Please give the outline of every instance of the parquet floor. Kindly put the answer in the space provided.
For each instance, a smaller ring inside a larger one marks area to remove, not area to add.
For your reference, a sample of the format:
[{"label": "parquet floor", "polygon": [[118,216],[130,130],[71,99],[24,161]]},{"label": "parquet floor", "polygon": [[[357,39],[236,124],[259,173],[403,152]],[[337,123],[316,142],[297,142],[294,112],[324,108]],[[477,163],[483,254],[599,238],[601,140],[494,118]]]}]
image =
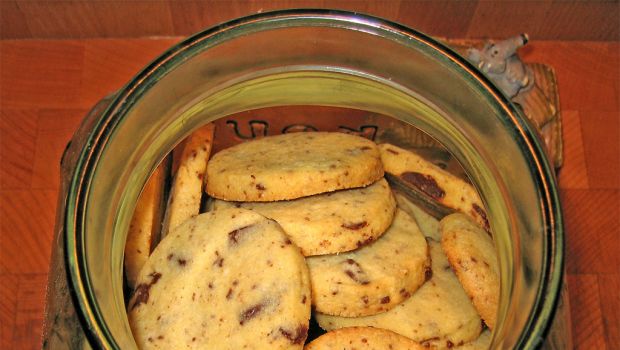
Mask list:
[{"label": "parquet floor", "polygon": [[[0,349],[34,349],[40,347],[46,283],[57,196],[60,155],[80,120],[91,106],[106,94],[119,88],[139,69],[159,53],[176,42],[177,38],[146,39],[34,40],[0,41]],[[546,63],[554,67],[557,72],[564,126],[565,163],[559,175],[568,240],[567,257],[568,282],[571,295],[572,327],[575,346],[580,349],[619,349],[620,339],[620,44],[584,42],[533,42],[523,53],[525,61]]]}]

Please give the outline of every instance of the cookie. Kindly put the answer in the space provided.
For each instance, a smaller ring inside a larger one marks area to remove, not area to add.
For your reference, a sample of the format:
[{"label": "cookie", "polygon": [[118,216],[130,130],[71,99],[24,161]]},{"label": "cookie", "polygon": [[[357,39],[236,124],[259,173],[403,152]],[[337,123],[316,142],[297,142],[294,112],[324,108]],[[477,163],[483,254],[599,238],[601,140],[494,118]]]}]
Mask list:
[{"label": "cookie", "polygon": [[328,331],[339,328],[357,326],[367,326],[387,329],[407,337],[425,346],[434,347],[445,349],[460,343],[465,343],[476,339],[481,332],[482,324],[481,320],[463,288],[452,271],[439,243],[430,240],[429,244],[432,263],[432,278],[402,303],[386,312],[370,316],[351,318],[327,315],[319,313],[315,314],[317,321],[322,328]]},{"label": "cookie", "polygon": [[254,212],[242,209],[226,209],[198,215],[188,220],[169,233],[153,252],[140,274],[137,288],[128,305],[128,317],[136,342],[141,349],[177,349],[189,347],[198,347],[210,349],[302,349],[308,331],[311,298],[307,266],[299,249],[288,238],[277,223]]},{"label": "cookie", "polygon": [[414,293],[430,276],[430,262],[427,242],[414,221],[407,213],[397,210],[394,220],[387,232],[374,242],[357,250],[339,254],[310,257],[306,259],[309,268],[312,288],[312,299],[315,310],[322,313],[349,317],[373,315],[391,309]]},{"label": "cookie", "polygon": [[159,235],[163,213],[164,191],[165,179],[168,168],[167,162],[163,161],[156,169],[148,180],[136,204],[128,232],[125,248],[125,257],[124,261],[125,273],[128,285],[131,289],[135,288],[139,272],[146,262],[150,254],[152,246],[154,246]]},{"label": "cookie", "polygon": [[161,234],[163,238],[172,229],[191,217],[199,213],[205,179],[204,179],[208,161],[212,148],[214,132],[214,124],[208,124],[196,130],[188,137],[184,143],[180,158],[177,162],[178,167],[174,176],[173,183],[170,192]]},{"label": "cookie", "polygon": [[442,237],[441,245],[460,282],[484,321],[490,329],[494,328],[497,315],[500,282],[498,261],[492,238],[486,232],[467,216],[459,213],[455,213],[446,217],[440,221],[440,229]]},{"label": "cookie", "polygon": [[470,216],[484,228],[489,230],[489,225],[483,204],[475,188],[469,183],[431,163],[415,153],[390,144],[381,144],[379,147],[385,171],[399,177],[404,181],[438,202],[445,206],[462,212]]},{"label": "cookie", "polygon": [[333,132],[306,132],[285,134],[267,137],[237,145],[218,152],[210,161],[207,170],[209,180],[206,187],[208,194],[216,198],[232,201],[265,201],[288,200],[336,190],[366,186],[383,177],[383,169],[378,148],[374,142],[358,136]]},{"label": "cookie", "polygon": [[402,194],[394,192],[398,208],[404,211],[414,218],[424,236],[432,239],[438,242],[441,240],[439,229],[439,220],[429,214]]},{"label": "cookie", "polygon": [[367,327],[351,327],[334,330],[323,335],[306,345],[305,350],[382,350],[386,349],[411,350],[421,350],[428,349],[413,341],[392,331],[377,328]]},{"label": "cookie", "polygon": [[228,202],[220,200],[215,200],[209,205],[214,209],[230,207],[239,207],[255,211],[278,222],[296,245],[300,247],[305,256],[336,253],[350,251],[375,240],[387,230],[393,219],[396,203],[391,191],[385,179],[381,179],[370,186],[359,188],[326,193],[287,201],[267,202]]}]

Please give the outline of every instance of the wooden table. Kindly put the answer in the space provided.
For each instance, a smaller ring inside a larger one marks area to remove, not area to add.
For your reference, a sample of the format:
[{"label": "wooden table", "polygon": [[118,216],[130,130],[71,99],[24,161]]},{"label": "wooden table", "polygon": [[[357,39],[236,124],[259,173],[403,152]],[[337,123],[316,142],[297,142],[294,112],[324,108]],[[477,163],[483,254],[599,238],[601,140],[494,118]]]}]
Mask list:
[{"label": "wooden table", "polygon": [[[40,347],[45,291],[59,180],[59,160],[64,147],[87,110],[103,96],[117,89],[152,58],[176,42],[178,38],[145,39],[39,40],[0,41],[0,349],[31,349]],[[568,239],[567,264],[574,342],[581,349],[618,349],[620,342],[620,43],[568,42],[533,42],[521,52],[526,61],[546,63],[554,67],[557,72],[564,126],[565,163],[559,174],[559,179]]]}]

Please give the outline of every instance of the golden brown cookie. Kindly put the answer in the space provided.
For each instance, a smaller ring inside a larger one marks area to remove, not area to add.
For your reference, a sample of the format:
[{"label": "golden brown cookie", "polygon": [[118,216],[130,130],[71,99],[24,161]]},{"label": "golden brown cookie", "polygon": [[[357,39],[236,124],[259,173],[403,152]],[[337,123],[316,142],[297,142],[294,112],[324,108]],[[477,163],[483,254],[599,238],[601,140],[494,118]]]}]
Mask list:
[{"label": "golden brown cookie", "polygon": [[446,217],[440,221],[440,229],[442,236],[441,244],[455,273],[484,321],[492,330],[495,326],[499,295],[499,269],[497,257],[493,241],[489,234],[466,215],[460,213],[456,213]]},{"label": "golden brown cookie", "polygon": [[162,237],[164,237],[169,231],[193,216],[199,213],[205,179],[205,175],[207,164],[212,148],[215,126],[211,123],[201,127],[195,131],[188,137],[184,143],[178,165],[168,199],[162,230]]},{"label": "golden brown cookie", "polygon": [[344,328],[331,331],[323,335],[306,345],[305,350],[384,350],[388,349],[401,350],[421,350],[428,349],[406,337],[390,331],[378,328],[368,327],[351,327],[349,328]]},{"label": "golden brown cookie", "polygon": [[383,177],[383,169],[379,152],[375,143],[362,137],[337,132],[309,132],[307,133],[292,133],[266,137],[237,145],[221,151],[214,155],[207,168],[208,179],[207,191],[212,197],[232,201],[265,201],[288,200],[336,190],[367,186]]},{"label": "golden brown cookie", "polygon": [[366,187],[326,193],[287,201],[265,202],[230,202],[219,200],[213,200],[209,206],[216,210],[222,208],[239,207],[255,211],[278,222],[296,245],[300,247],[305,256],[337,253],[349,251],[374,241],[386,231],[392,222],[396,205],[391,191],[386,181],[382,179]]},{"label": "golden brown cookie", "polygon": [[313,304],[316,311],[327,314],[351,317],[371,315],[389,310],[413,294],[430,276],[430,261],[427,242],[412,218],[403,211],[398,210],[390,227],[385,234],[373,243],[351,252],[311,257],[306,259],[310,272]]},{"label": "golden brown cookie", "polygon": [[135,288],[139,272],[146,262],[150,254],[152,248],[156,243],[161,227],[161,221],[163,216],[164,186],[168,165],[164,162],[157,167],[147,182],[139,198],[129,227],[125,250],[125,258],[124,260],[125,272],[128,285],[131,289]]},{"label": "golden brown cookie", "polygon": [[254,212],[242,209],[226,209],[198,215],[188,220],[169,233],[153,252],[140,274],[137,288],[128,305],[128,317],[136,342],[141,349],[179,349],[189,347],[199,347],[209,349],[302,349],[307,333],[310,314],[310,290],[307,266],[300,251],[288,238],[277,223]]},{"label": "golden brown cookie", "polygon": [[443,205],[462,212],[470,216],[488,231],[489,225],[485,209],[476,190],[471,184],[431,163],[415,153],[390,144],[379,144],[385,171],[400,178]]},{"label": "golden brown cookie", "polygon": [[463,288],[452,271],[439,243],[430,240],[429,244],[432,263],[433,277],[402,303],[386,312],[370,316],[360,317],[348,317],[332,316],[319,313],[315,314],[317,321],[322,328],[328,331],[339,328],[357,326],[366,326],[387,329],[407,337],[425,346],[447,349],[457,344],[471,341],[477,338],[481,332],[482,324],[481,320]]}]

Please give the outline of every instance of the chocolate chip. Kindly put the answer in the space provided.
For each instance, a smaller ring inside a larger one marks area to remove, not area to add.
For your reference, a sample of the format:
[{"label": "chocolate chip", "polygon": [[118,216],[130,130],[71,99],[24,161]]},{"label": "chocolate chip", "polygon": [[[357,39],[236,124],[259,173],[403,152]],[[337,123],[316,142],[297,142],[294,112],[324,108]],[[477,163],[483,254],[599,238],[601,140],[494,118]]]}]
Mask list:
[{"label": "chocolate chip", "polygon": [[490,226],[488,220],[485,210],[479,206],[475,203],[473,203],[472,206],[473,211],[480,216],[483,221],[484,225],[484,229],[488,232],[490,230]]},{"label": "chocolate chip", "polygon": [[370,282],[365,272],[359,264],[355,260],[351,259],[347,259],[344,263],[344,272],[346,275],[357,283],[362,285],[366,285],[370,283]]},{"label": "chocolate chip", "polygon": [[425,281],[427,281],[431,279],[433,275],[433,272],[430,266],[427,266],[425,269]]},{"label": "chocolate chip", "polygon": [[248,229],[254,225],[248,225],[243,227],[242,227],[232,231],[228,233],[229,239],[229,244],[231,245],[238,244],[241,238],[242,234],[247,233]]},{"label": "chocolate chip", "polygon": [[445,197],[445,191],[438,185],[436,181],[432,176],[423,174],[416,172],[406,172],[400,175],[400,177],[407,182],[413,185],[424,193],[435,199],[441,199]]},{"label": "chocolate chip", "polygon": [[294,331],[290,331],[282,328],[279,328],[280,333],[286,338],[290,341],[291,344],[303,344],[308,334],[308,327],[305,325],[299,325]]},{"label": "chocolate chip", "polygon": [[242,313],[239,318],[239,324],[242,325],[246,322],[257,316],[261,311],[263,307],[263,304],[257,304],[253,306],[252,306],[244,311]]},{"label": "chocolate chip", "polygon": [[386,296],[384,297],[380,300],[381,305],[382,304],[386,304],[390,302],[390,297],[388,296]]},{"label": "chocolate chip", "polygon": [[358,249],[359,248],[368,244],[374,241],[374,238],[372,237],[370,237],[363,241],[357,241],[356,245],[357,245]]},{"label": "chocolate chip", "polygon": [[358,230],[367,226],[369,224],[365,221],[361,221],[363,222],[353,223],[343,223],[341,226],[341,227],[352,230]]},{"label": "chocolate chip", "polygon": [[223,265],[224,258],[220,256],[218,251],[215,251],[216,258],[212,265],[215,266],[222,267]]},{"label": "chocolate chip", "polygon": [[257,190],[263,191],[267,189],[261,184],[259,183],[257,184],[255,185],[257,186],[255,186]]},{"label": "chocolate chip", "polygon": [[131,307],[131,310],[143,303],[146,304],[148,301],[149,297],[150,285],[148,284],[139,284],[136,288],[134,295],[133,303]]},{"label": "chocolate chip", "polygon": [[130,309],[132,310],[141,304],[145,304],[148,302],[150,291],[151,286],[157,283],[161,277],[161,273],[154,272],[149,275],[151,277],[151,281],[147,284],[142,283],[137,286],[134,294],[133,303]]}]

